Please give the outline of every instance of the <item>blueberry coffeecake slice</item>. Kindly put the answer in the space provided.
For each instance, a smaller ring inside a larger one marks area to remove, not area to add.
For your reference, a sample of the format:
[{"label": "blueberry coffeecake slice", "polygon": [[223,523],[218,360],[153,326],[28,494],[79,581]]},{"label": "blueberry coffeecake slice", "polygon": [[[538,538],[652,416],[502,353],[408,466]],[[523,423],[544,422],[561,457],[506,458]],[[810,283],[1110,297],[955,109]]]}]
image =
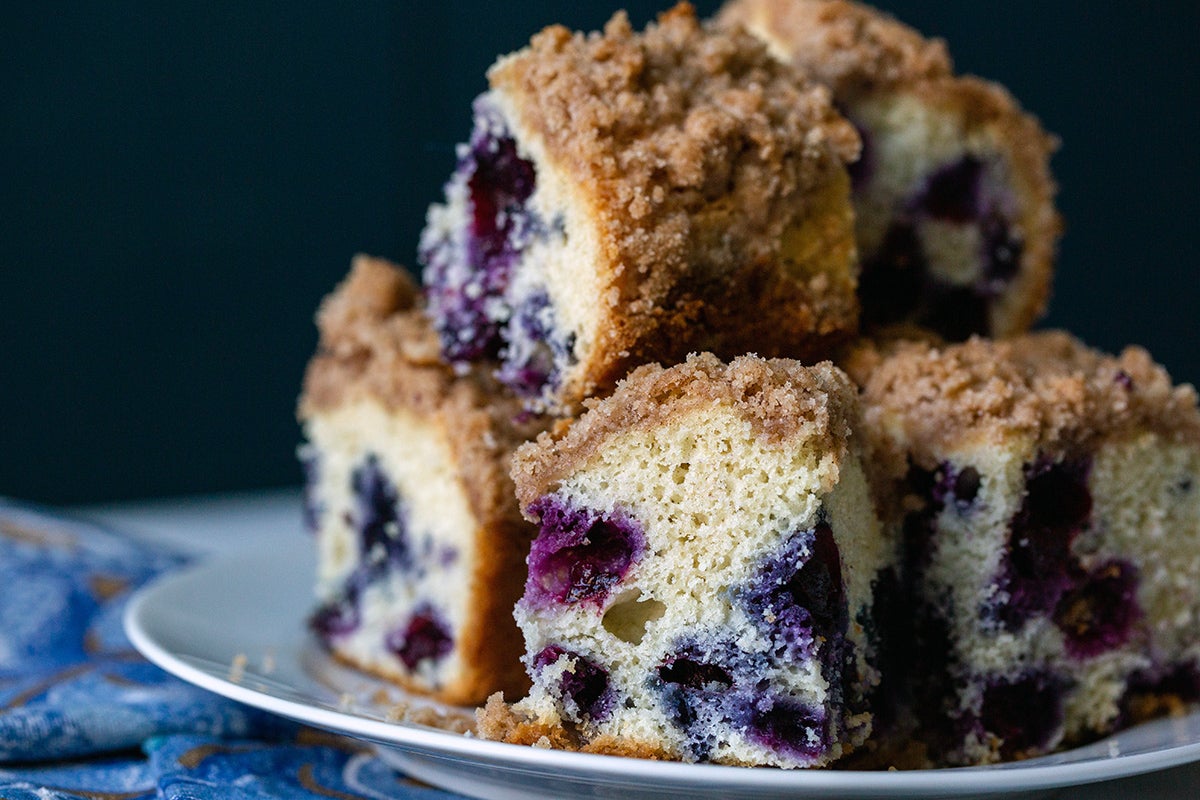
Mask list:
[{"label": "blueberry coffeecake slice", "polygon": [[882,661],[894,688],[909,686],[894,698],[911,709],[918,734],[938,762],[975,764],[1040,754],[1200,698],[1200,412],[1191,386],[1173,387],[1166,372],[1138,347],[1113,358],[1087,348],[1066,334],[1053,332],[994,342],[978,339],[940,349],[926,344],[895,344],[849,361],[851,373],[863,386],[865,432],[873,444],[886,526],[902,543],[900,579],[880,582],[891,591],[880,606],[901,611],[879,618],[895,642]]},{"label": "blueberry coffeecake slice", "polygon": [[359,256],[348,279],[324,303],[319,314],[320,346],[308,369],[299,411],[308,441],[300,450],[307,474],[306,515],[318,549],[317,607],[310,627],[338,658],[411,689],[452,703],[477,704],[493,691],[521,692],[528,684],[520,663],[521,638],[510,613],[524,582],[524,559],[535,529],[520,518],[507,465],[515,445],[540,431],[540,421],[524,413],[517,402],[487,375],[477,371],[457,376],[439,361],[437,337],[416,305],[416,289],[403,271],[381,260]]},{"label": "blueberry coffeecake slice", "polygon": [[481,715],[481,733],[491,738],[607,753],[731,764],[807,767],[830,763],[862,741],[871,729],[866,697],[877,682],[870,619],[872,584],[892,549],[882,540],[851,430],[858,412],[855,392],[843,373],[826,362],[808,369],[791,360],[734,359],[728,366],[707,353],[670,368],[643,366],[572,424],[518,450],[513,473],[523,511],[540,528],[529,557],[529,578],[515,614],[526,638],[526,664],[534,685],[529,697],[510,708],[494,697]]},{"label": "blueberry coffeecake slice", "polygon": [[430,314],[446,361],[460,365],[498,359],[498,379],[524,397],[531,408],[574,411],[581,399],[609,389],[633,367],[653,361],[675,362],[702,348],[730,358],[748,351],[813,359],[854,332],[857,321],[855,286],[856,261],[846,162],[857,157],[859,142],[853,127],[834,111],[826,88],[804,81],[794,69],[770,58],[762,44],[745,33],[710,30],[699,23],[690,7],[681,4],[639,34],[620,13],[599,34],[572,34],[558,25],[542,31],[526,49],[500,59],[489,71],[490,88],[474,104],[474,129],[445,191],[445,202],[431,207],[420,245]]},{"label": "blueberry coffeecake slice", "polygon": [[867,6],[843,0],[730,0],[719,17],[727,25],[741,24],[764,40],[772,52],[831,88],[837,104],[862,134],[862,156],[851,168],[857,237],[862,263],[859,291],[864,327],[916,321],[950,340],[960,341],[972,334],[1006,336],[1023,333],[1042,312],[1047,299],[1060,221],[1053,204],[1054,186],[1047,162],[1056,144],[1001,86],[972,77],[954,75],[946,46]]}]

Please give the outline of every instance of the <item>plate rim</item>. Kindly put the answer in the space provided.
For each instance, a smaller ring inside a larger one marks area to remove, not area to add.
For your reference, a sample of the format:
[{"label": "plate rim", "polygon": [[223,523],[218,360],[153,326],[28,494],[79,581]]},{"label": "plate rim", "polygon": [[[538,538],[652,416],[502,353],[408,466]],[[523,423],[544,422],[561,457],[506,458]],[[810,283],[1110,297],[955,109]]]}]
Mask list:
[{"label": "plate rim", "polygon": [[[562,777],[610,774],[624,782],[633,781],[712,788],[731,786],[739,789],[889,792],[901,797],[919,792],[974,793],[1032,791],[1080,785],[1148,773],[1200,760],[1200,740],[1149,751],[1066,763],[1038,764],[1035,760],[984,766],[896,771],[834,770],[788,770],[646,760],[530,747],[486,740],[403,721],[387,721],[277,696],[190,663],[187,654],[172,651],[148,626],[147,615],[170,594],[241,568],[279,568],[281,554],[261,552],[211,558],[160,577],[138,590],[125,608],[122,625],[133,646],[152,663],[185,682],[233,700],[313,726],[403,750],[443,757],[448,756],[513,770],[552,769]],[[223,591],[246,590],[222,580]]]}]

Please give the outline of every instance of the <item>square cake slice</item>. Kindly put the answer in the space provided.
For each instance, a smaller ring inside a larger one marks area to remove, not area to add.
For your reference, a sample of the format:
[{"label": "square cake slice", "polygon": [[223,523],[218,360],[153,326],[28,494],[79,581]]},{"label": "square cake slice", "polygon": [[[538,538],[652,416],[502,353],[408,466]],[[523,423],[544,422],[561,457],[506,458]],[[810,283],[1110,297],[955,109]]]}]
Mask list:
[{"label": "square cake slice", "polygon": [[410,689],[451,703],[476,704],[495,691],[521,692],[528,683],[520,662],[521,638],[510,613],[524,583],[524,560],[535,529],[520,518],[507,465],[516,444],[538,433],[540,422],[489,377],[476,370],[459,376],[439,362],[437,339],[416,303],[416,290],[405,272],[381,260],[359,256],[347,280],[324,303],[319,314],[320,346],[308,369],[299,411],[307,441],[300,451],[307,472],[306,513],[318,549],[317,607],[310,627],[338,658]]},{"label": "square cake slice", "polygon": [[752,350],[764,355],[812,359],[853,334],[857,326],[856,259],[846,163],[858,155],[858,135],[832,107],[828,91],[768,56],[763,45],[746,33],[714,30],[699,24],[690,6],[682,4],[639,33],[618,13],[600,34],[572,34],[558,25],[540,32],[527,48],[500,59],[489,71],[490,89],[475,102],[473,132],[446,187],[445,202],[431,206],[420,246],[430,312],[447,361],[460,364],[499,359],[499,379],[537,408],[574,412],[583,398],[608,392],[631,368],[654,361],[675,363],[694,350],[710,350],[728,359]]},{"label": "square cake slice", "polygon": [[955,75],[944,41],[927,38],[888,15],[864,4],[845,0],[730,0],[719,15],[724,25],[741,25],[764,40],[772,53],[830,88],[840,110],[857,126],[863,141],[861,158],[851,167],[857,238],[862,264],[859,286],[863,326],[869,329],[903,322],[922,324],[948,340],[961,341],[973,334],[1001,337],[1025,333],[1045,308],[1061,221],[1053,203],[1056,188],[1047,163],[1057,144],[1002,86],[973,77]]},{"label": "square cake slice", "polygon": [[858,409],[854,390],[845,375],[827,362],[806,369],[793,361],[739,357],[727,365],[706,353],[672,367],[642,366],[573,424],[518,449],[513,472],[522,509],[540,528],[529,557],[529,577],[515,614],[527,641],[525,661],[534,685],[529,697],[509,708],[494,697],[481,715],[481,735],[517,743],[542,743],[593,752],[729,764],[804,767],[829,764],[864,740],[870,731],[868,696],[877,682],[870,615],[874,580],[892,552],[880,533],[852,432]]},{"label": "square cake slice", "polygon": [[894,596],[882,605],[904,611],[891,616],[890,671],[912,689],[903,700],[935,760],[951,764],[977,764],[1043,754],[1063,744],[1078,743],[1200,696],[1200,412],[1191,386],[1173,387],[1167,373],[1140,348],[1128,348],[1117,358],[1090,349],[1064,333],[1050,332],[999,342],[976,339],[954,346],[902,343],[854,360],[849,369],[862,384],[866,429],[874,448],[886,526],[902,541],[902,573]]}]

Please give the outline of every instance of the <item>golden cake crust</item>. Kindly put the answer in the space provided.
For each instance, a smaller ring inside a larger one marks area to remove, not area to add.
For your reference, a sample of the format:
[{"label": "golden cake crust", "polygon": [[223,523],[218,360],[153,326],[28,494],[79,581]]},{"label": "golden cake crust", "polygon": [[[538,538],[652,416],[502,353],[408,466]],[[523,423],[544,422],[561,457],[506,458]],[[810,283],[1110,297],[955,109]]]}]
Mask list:
[{"label": "golden cake crust", "polygon": [[561,421],[555,429],[518,448],[513,460],[513,476],[522,508],[552,490],[553,484],[586,464],[611,436],[657,427],[673,418],[685,418],[693,410],[726,403],[744,417],[762,437],[774,443],[801,436],[820,450],[843,458],[859,411],[854,387],[844,373],[827,361],[808,368],[790,359],[764,360],[754,356],[738,357],[727,365],[709,353],[689,356],[686,362],[665,369],[656,363],[642,366],[629,375],[607,399],[588,402],[588,412],[578,419]]},{"label": "golden cake crust", "polygon": [[[480,600],[457,642],[468,666],[461,680],[430,694],[450,703],[477,703],[498,687],[522,692],[529,684],[520,662],[521,640],[510,611],[524,584],[524,559],[535,530],[520,518],[507,468],[513,448],[545,427],[545,420],[528,414],[481,369],[458,375],[438,361],[438,339],[418,307],[415,285],[404,270],[381,259],[359,255],[354,260],[349,277],[323,303],[317,315],[320,337],[318,351],[308,366],[299,411],[301,419],[368,397],[391,409],[404,408],[425,417],[443,433],[455,453],[460,482],[480,528],[476,540],[478,551],[471,587],[464,587]],[[417,692],[423,687],[399,675],[384,676]]]},{"label": "golden cake crust", "polygon": [[952,63],[944,41],[926,38],[914,29],[869,6],[843,0],[733,0],[723,7],[717,19],[724,25],[741,25],[767,41],[771,50],[783,59],[793,63],[838,94],[887,87],[951,75]]},{"label": "golden cake crust", "polygon": [[1096,440],[1151,431],[1167,440],[1200,445],[1200,413],[1195,390],[1189,385],[1174,386],[1167,372],[1139,347],[1128,347],[1116,358],[1089,348],[1066,333],[1051,331],[998,342],[975,337],[963,344],[943,347],[913,342],[894,342],[876,347],[870,344],[845,363],[861,384],[865,419],[886,451],[878,454],[893,474],[903,474],[905,452],[886,452],[887,432],[899,427],[916,462],[929,463],[948,448],[978,443],[1002,446],[1016,438],[1028,438],[1046,450],[1061,452],[1088,445]]},{"label": "golden cake crust", "polygon": [[543,748],[654,760],[674,760],[671,754],[660,746],[607,735],[584,741],[565,726],[534,719],[516,710],[504,700],[503,694],[498,692],[488,698],[486,704],[477,710],[476,732],[482,739]]},{"label": "golden cake crust", "polygon": [[[829,342],[843,338],[856,326],[852,221],[843,162],[857,158],[860,143],[856,131],[833,109],[828,91],[770,57],[761,43],[742,31],[721,31],[700,25],[691,7],[682,3],[638,34],[621,12],[599,33],[583,36],[554,25],[534,37],[529,47],[500,60],[488,74],[494,92],[502,97],[515,131],[542,142],[547,160],[581,192],[598,220],[603,313],[596,348],[606,359],[574,394],[581,397],[613,383],[635,365],[651,360],[682,360],[689,349],[710,349],[729,357],[752,350],[802,358],[826,352]],[[784,251],[783,238],[807,220],[799,255]],[[812,267],[823,259],[842,262],[839,268],[822,271]]]}]

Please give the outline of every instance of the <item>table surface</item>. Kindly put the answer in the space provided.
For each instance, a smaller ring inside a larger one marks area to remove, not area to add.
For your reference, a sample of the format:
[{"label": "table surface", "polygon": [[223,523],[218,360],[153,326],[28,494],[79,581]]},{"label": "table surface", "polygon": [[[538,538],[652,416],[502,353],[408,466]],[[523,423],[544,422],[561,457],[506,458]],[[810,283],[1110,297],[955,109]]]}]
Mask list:
[{"label": "table surface", "polygon": [[[199,555],[224,555],[311,546],[302,528],[299,490],[277,490],[273,491],[211,497],[198,497],[71,509],[71,513],[99,521],[115,529],[152,541],[167,543]],[[1161,798],[1165,800],[1194,800],[1200,796],[1200,763],[1145,775],[1065,790],[1054,796],[1066,800],[1114,800],[1132,797]]]}]

